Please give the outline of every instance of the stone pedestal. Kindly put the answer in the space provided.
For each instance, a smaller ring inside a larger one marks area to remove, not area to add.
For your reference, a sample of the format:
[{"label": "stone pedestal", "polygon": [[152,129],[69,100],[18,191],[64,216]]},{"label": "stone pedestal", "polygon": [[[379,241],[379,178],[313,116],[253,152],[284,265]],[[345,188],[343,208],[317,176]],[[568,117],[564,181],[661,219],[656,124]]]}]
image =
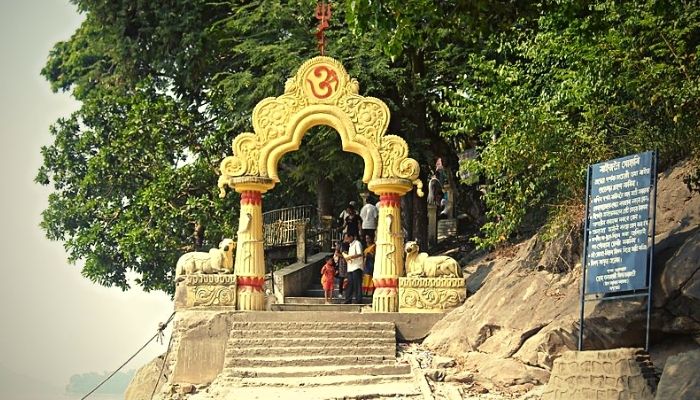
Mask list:
[{"label": "stone pedestal", "polygon": [[413,278],[403,277],[399,279],[399,312],[423,312],[427,313],[432,312],[442,312],[460,305],[466,300],[466,287],[464,278]]},{"label": "stone pedestal", "polygon": [[555,400],[559,399],[576,400],[589,400],[593,399],[606,400],[652,400],[658,382],[648,354],[641,349],[627,348],[620,349],[595,351],[575,351],[567,352],[554,361],[550,379],[545,390],[542,395],[542,400]]},{"label": "stone pedestal", "polygon": [[237,280],[235,275],[223,274],[201,274],[184,276],[184,280],[177,284],[175,298],[175,309],[180,310],[192,308],[228,308],[235,309],[236,303]]},{"label": "stone pedestal", "polygon": [[296,234],[296,250],[297,262],[301,263],[305,263],[307,261],[306,246],[306,228],[307,224],[303,221],[298,221],[295,226]]}]

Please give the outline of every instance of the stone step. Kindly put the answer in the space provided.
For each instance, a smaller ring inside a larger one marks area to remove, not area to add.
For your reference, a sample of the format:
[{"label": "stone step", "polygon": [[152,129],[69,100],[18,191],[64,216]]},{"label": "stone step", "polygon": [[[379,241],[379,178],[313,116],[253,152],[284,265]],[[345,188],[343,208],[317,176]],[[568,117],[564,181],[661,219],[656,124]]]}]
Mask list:
[{"label": "stone step", "polygon": [[[325,292],[322,287],[316,288],[312,287],[307,289],[304,292],[306,297],[323,297],[325,296]],[[345,290],[341,293],[339,293],[337,289],[335,289],[332,294],[337,297],[338,297],[339,294],[345,294]],[[369,299],[371,303],[371,296],[363,296],[365,300]]]},{"label": "stone step", "polygon": [[226,351],[226,358],[245,357],[301,356],[323,355],[340,356],[350,355],[357,356],[368,354],[391,357],[395,357],[396,353],[395,345],[368,345],[360,347],[351,345],[321,346],[315,343],[312,343],[307,345],[283,347],[266,347],[254,346],[238,348],[228,348]]},{"label": "stone step", "polygon": [[360,399],[364,400],[377,399],[402,399],[406,400],[423,399],[420,391],[416,389],[414,385],[403,383],[389,383],[374,385],[352,385],[333,387],[300,387],[296,388],[280,387],[251,387],[233,388],[225,394],[220,394],[214,397],[218,400],[287,400],[292,399],[315,400],[343,400]]},{"label": "stone step", "polygon": [[369,306],[366,304],[271,304],[271,311],[303,311],[307,312],[320,311],[346,312],[355,313],[360,313],[362,309]]},{"label": "stone step", "polygon": [[343,321],[339,322],[331,321],[313,321],[313,315],[308,315],[309,320],[289,321],[236,321],[232,323],[231,330],[261,330],[271,332],[278,332],[290,330],[341,330],[345,331],[354,330],[382,330],[395,330],[395,326],[393,322],[376,321],[372,322],[356,321]]},{"label": "stone step", "polygon": [[369,344],[395,346],[396,342],[394,338],[374,338],[369,342],[363,338],[325,338],[321,341],[310,342],[308,338],[263,337],[256,338],[229,338],[225,347],[237,350],[246,347],[266,347],[270,348],[279,347],[300,347],[312,345],[319,347],[355,346],[361,348]]},{"label": "stone step", "polygon": [[312,377],[336,375],[386,375],[409,374],[411,371],[410,365],[392,363],[391,365],[377,364],[366,365],[360,364],[336,366],[296,366],[245,368],[233,367],[224,369],[222,373],[227,376],[246,378],[257,377],[261,378],[276,377],[282,378],[287,377]]},{"label": "stone step", "polygon": [[316,339],[322,340],[326,338],[363,338],[369,340],[376,338],[395,339],[395,329],[375,330],[364,330],[360,329],[354,330],[328,329],[329,330],[319,329],[300,329],[278,330],[246,329],[235,329],[230,331],[230,337],[235,338],[306,338],[310,341]]},{"label": "stone step", "polygon": [[280,378],[276,377],[254,378],[237,378],[236,383],[241,386],[248,387],[284,387],[288,388],[299,387],[314,387],[352,385],[373,385],[391,383],[395,383],[412,384],[413,375],[397,374],[395,375],[346,375],[336,376],[332,375],[328,376],[298,377],[294,377]]},{"label": "stone step", "polygon": [[[308,292],[306,297],[284,297],[284,304],[325,304],[325,299],[323,295],[317,296],[309,295]],[[342,304],[345,300],[341,298],[335,297],[331,299],[331,304]],[[372,304],[372,298],[370,297],[363,297],[363,304]]]},{"label": "stone step", "polygon": [[330,366],[351,365],[364,364],[368,365],[373,364],[395,364],[395,356],[390,356],[367,354],[365,355],[326,355],[271,357],[241,357],[229,358],[225,367],[237,367],[241,368],[246,367],[250,368],[265,367],[283,367],[306,366]]}]

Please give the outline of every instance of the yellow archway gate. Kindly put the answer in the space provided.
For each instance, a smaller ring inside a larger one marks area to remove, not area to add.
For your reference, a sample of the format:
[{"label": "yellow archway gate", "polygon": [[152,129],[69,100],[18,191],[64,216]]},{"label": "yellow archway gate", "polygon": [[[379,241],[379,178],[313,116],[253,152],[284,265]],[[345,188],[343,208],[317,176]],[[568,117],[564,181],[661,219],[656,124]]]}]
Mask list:
[{"label": "yellow archway gate", "polygon": [[334,59],[322,56],[306,61],[298,70],[294,77],[287,80],[284,94],[278,97],[265,99],[258,103],[252,113],[254,133],[242,133],[232,141],[233,156],[226,157],[220,164],[221,175],[218,184],[223,197],[227,186],[242,194],[235,264],[237,279],[237,307],[241,310],[264,310],[263,282],[265,267],[263,245],[261,195],[272,188],[278,181],[277,164],[284,154],[298,149],[307,130],[317,125],[329,125],[340,134],[343,150],[357,154],[364,160],[363,181],[380,199],[374,279],[376,289],[373,298],[373,310],[379,312],[398,312],[398,279],[403,273],[403,236],[401,226],[400,197],[410,191],[415,183],[422,196],[418,162],[408,156],[408,146],[401,137],[385,134],[389,123],[390,115],[387,105],[377,98],[359,96],[359,82],[350,78],[342,64]]}]

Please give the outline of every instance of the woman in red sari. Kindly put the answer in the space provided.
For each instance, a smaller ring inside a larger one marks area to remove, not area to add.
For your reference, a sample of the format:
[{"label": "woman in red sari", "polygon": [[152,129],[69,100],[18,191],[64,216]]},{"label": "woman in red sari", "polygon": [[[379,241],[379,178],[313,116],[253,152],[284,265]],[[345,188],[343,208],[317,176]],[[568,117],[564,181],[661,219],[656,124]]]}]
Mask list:
[{"label": "woman in red sari", "polygon": [[373,278],[374,259],[375,257],[376,245],[374,241],[374,237],[371,235],[366,235],[366,241],[367,245],[364,251],[364,266],[363,271],[364,271],[362,287],[363,296],[371,297],[374,291]]}]

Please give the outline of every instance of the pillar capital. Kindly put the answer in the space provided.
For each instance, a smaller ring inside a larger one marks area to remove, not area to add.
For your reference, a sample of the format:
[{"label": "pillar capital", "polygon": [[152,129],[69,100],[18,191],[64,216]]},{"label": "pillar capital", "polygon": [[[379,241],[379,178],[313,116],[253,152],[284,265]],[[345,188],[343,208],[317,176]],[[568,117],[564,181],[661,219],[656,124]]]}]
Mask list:
[{"label": "pillar capital", "polygon": [[268,178],[253,176],[243,176],[239,177],[229,178],[228,183],[229,186],[234,188],[235,191],[239,193],[250,192],[255,192],[264,193],[273,188],[275,184],[273,180]]}]

